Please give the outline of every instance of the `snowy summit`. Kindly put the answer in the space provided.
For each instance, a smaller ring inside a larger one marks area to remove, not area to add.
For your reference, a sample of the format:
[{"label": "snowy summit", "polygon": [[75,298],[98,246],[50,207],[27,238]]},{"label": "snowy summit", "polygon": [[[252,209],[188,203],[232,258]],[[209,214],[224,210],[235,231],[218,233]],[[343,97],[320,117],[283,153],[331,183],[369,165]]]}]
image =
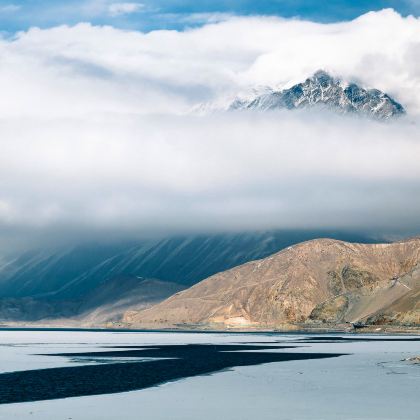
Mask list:
[{"label": "snowy summit", "polygon": [[345,83],[341,79],[335,78],[320,69],[312,77],[287,89],[279,90],[270,89],[262,93],[246,99],[236,98],[229,104],[228,110],[249,109],[264,110],[308,108],[321,106],[345,114],[354,113],[380,119],[387,119],[405,114],[404,107],[385,93],[377,89],[366,89],[354,83]]}]

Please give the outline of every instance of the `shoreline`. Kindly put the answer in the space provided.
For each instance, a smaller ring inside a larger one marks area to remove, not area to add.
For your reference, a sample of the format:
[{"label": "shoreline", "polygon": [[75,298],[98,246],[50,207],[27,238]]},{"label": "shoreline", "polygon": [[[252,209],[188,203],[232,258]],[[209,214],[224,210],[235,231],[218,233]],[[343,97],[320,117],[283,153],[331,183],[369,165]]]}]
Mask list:
[{"label": "shoreline", "polygon": [[329,326],[316,325],[306,326],[293,324],[282,328],[255,327],[251,328],[218,328],[214,325],[190,325],[168,326],[161,325],[151,326],[133,326],[125,325],[113,326],[109,325],[103,326],[80,326],[41,324],[0,324],[0,331],[58,331],[103,332],[122,332],[120,333],[135,332],[190,333],[208,333],[223,334],[230,333],[235,334],[239,333],[262,334],[344,334],[358,335],[360,334],[385,335],[420,335],[420,326],[396,326],[384,325],[368,326],[360,328],[356,328],[328,325]]}]

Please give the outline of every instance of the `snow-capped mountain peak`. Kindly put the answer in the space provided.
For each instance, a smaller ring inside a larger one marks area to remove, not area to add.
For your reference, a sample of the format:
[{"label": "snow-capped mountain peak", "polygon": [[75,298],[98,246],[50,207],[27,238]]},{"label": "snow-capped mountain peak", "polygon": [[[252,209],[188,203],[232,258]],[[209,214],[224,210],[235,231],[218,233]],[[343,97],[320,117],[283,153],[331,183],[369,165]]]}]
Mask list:
[{"label": "snow-capped mountain peak", "polygon": [[280,109],[293,109],[323,107],[344,114],[353,113],[379,119],[387,119],[405,114],[404,107],[385,93],[377,89],[366,89],[355,83],[345,83],[341,79],[335,78],[323,70],[319,70],[312,76],[301,83],[296,84],[286,89],[275,89],[269,88],[259,89],[253,94],[238,96],[230,100],[227,105],[221,108],[229,110],[236,110],[253,109],[262,111]]}]

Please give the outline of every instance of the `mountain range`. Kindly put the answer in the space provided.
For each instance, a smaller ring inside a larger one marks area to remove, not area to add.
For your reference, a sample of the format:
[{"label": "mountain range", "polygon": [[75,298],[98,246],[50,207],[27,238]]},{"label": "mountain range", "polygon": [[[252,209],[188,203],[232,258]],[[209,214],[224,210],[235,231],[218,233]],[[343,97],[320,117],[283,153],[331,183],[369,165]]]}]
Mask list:
[{"label": "mountain range", "polygon": [[127,310],[140,309],[156,303],[216,273],[258,258],[263,258],[288,246],[312,238],[327,235],[341,239],[368,242],[370,237],[347,232],[303,231],[266,231],[262,232],[227,233],[190,235],[116,243],[95,243],[50,249],[32,250],[3,257],[0,266],[0,322],[34,322],[42,320],[68,319],[94,325],[108,321],[118,321]]}]

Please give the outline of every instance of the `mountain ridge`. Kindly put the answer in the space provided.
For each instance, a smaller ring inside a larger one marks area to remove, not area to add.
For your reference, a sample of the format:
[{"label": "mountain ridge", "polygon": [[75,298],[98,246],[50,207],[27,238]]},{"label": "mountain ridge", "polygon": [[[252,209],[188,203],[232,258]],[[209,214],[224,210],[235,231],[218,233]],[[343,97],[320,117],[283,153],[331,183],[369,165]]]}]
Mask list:
[{"label": "mountain ridge", "polygon": [[[341,79],[332,76],[324,70],[319,70],[304,81],[293,85],[289,88],[281,89],[266,87],[256,89],[246,97],[238,96],[221,107],[226,111],[250,110],[267,111],[282,109],[288,110],[322,108],[334,111],[340,114],[352,114],[380,120],[387,120],[404,115],[406,112],[403,106],[387,94],[378,89],[364,88],[353,82],[345,82]],[[218,109],[218,105],[210,105],[209,109],[213,108]]]}]

